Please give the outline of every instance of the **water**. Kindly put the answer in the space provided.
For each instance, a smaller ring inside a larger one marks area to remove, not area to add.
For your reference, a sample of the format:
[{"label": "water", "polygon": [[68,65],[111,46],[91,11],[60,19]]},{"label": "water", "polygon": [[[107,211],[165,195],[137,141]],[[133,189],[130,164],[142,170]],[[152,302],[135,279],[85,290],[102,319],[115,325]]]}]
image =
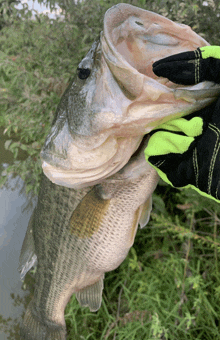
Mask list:
[{"label": "water", "polygon": [[[30,292],[22,290],[22,285],[17,268],[20,251],[30,216],[36,203],[36,198],[31,203],[24,192],[24,182],[18,177],[14,178],[10,177],[7,185],[0,189],[0,340],[16,340],[20,339],[19,334],[19,323],[27,302],[30,298]],[[11,152],[4,149],[4,143],[7,138],[3,134],[3,129],[0,129],[0,170],[12,162],[13,158]],[[26,280],[31,280],[30,276]],[[23,158],[25,155],[21,155]]]}]

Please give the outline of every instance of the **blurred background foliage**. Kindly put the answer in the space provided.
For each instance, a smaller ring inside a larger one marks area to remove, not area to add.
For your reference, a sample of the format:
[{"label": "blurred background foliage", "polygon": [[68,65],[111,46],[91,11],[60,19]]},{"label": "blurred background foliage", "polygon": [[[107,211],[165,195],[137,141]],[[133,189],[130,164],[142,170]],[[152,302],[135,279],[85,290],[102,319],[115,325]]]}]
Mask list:
[{"label": "blurred background foliage", "polygon": [[[220,212],[219,204],[201,197],[192,190],[178,190],[165,185],[161,182],[154,194],[154,207],[148,228],[138,231],[134,246],[126,259],[118,269],[106,275],[103,305],[99,312],[95,314],[79,307],[74,297],[68,305],[65,316],[69,331],[68,339],[113,339],[173,340],[180,339],[220,339],[220,289],[219,264],[220,240],[219,236]],[[87,0],[75,3],[69,0],[51,1],[38,0],[53,9],[56,3],[62,8],[64,18],[51,19],[42,14],[36,14],[36,20],[32,20],[32,14],[25,3],[20,11],[14,6],[20,1],[0,0],[0,126],[6,139],[5,148],[13,153],[14,161],[0,175],[0,185],[4,184],[9,173],[19,174],[26,183],[26,191],[37,195],[41,170],[39,153],[50,127],[56,108],[65,89],[74,75],[77,65],[97,38],[102,29],[104,12],[120,0]],[[174,20],[188,25],[212,44],[220,45],[220,1],[174,0],[129,0],[124,2],[156,12]]]}]

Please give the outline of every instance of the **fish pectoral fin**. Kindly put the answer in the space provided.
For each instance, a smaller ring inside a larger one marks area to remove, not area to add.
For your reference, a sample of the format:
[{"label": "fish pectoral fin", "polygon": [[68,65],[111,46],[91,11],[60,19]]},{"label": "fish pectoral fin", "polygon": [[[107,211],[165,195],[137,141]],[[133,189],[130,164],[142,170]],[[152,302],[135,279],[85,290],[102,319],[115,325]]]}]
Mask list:
[{"label": "fish pectoral fin", "polygon": [[87,193],[82,200],[78,205],[74,211],[70,219],[70,232],[80,238],[91,237],[94,233],[98,231],[102,220],[108,208],[110,201],[102,199],[96,192],[95,187],[89,192]]},{"label": "fish pectoral fin", "polygon": [[100,308],[102,300],[102,291],[104,286],[103,283],[103,276],[99,281],[94,284],[83,289],[76,293],[76,297],[79,303],[82,307],[89,307],[90,309],[90,311],[94,312],[98,310]]},{"label": "fish pectoral fin", "polygon": [[151,198],[148,198],[142,206],[143,207],[142,210],[139,222],[140,228],[142,228],[146,226],[149,221],[150,217],[150,214],[152,210],[152,196],[149,197]]},{"label": "fish pectoral fin", "polygon": [[25,236],[22,246],[19,259],[19,265],[18,270],[20,273],[20,279],[23,280],[26,274],[31,268],[37,264],[37,257],[35,253],[35,249],[34,242],[33,233],[32,229],[33,225],[34,212],[33,212],[30,218],[27,230]]}]

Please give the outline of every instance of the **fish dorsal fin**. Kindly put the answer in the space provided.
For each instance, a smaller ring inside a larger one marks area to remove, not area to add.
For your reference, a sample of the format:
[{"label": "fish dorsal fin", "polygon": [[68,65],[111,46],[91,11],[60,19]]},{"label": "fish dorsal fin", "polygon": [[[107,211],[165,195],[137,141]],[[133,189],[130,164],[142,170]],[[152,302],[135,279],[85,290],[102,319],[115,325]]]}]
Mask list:
[{"label": "fish dorsal fin", "polygon": [[90,311],[94,312],[98,310],[100,308],[102,300],[102,292],[104,285],[103,286],[103,281],[104,275],[99,281],[92,285],[88,287],[87,287],[80,291],[76,293],[76,297],[79,303],[82,307],[89,307],[90,309]]},{"label": "fish dorsal fin", "polygon": [[147,199],[143,205],[142,212],[140,217],[139,224],[141,228],[145,227],[149,221],[150,217],[150,215],[152,208],[152,196],[149,196],[151,197]]}]

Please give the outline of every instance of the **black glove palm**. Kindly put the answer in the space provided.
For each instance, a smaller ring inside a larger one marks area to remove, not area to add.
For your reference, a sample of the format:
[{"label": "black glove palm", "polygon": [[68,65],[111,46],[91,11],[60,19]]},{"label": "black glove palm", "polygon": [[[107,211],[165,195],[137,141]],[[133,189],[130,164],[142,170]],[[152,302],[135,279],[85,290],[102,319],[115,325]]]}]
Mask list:
[{"label": "black glove palm", "polygon": [[196,84],[206,80],[215,82],[220,84],[220,47],[212,46],[207,46],[196,50],[177,54],[160,60],[153,64],[153,71],[157,76],[161,76],[167,78],[173,82],[178,84],[189,85]]}]

